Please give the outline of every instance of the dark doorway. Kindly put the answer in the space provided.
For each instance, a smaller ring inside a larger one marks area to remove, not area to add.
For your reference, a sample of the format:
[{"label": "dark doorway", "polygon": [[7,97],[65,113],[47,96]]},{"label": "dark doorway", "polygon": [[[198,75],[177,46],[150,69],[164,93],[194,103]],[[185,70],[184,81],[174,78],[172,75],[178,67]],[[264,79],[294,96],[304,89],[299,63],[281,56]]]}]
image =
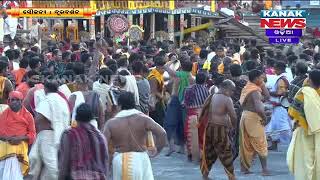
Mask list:
[{"label": "dark doorway", "polygon": [[143,24],[144,34],[144,40],[148,40],[150,37],[151,21],[151,14],[149,13],[147,14],[142,15],[144,16],[143,19],[143,23],[144,25]]}]

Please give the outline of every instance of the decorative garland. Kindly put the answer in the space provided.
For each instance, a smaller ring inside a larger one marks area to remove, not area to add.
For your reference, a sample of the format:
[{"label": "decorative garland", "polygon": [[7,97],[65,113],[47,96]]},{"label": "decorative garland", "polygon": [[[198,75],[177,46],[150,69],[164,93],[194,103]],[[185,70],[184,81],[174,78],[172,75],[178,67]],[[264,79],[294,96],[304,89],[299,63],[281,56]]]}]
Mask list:
[{"label": "decorative garland", "polygon": [[107,26],[112,33],[117,34],[121,34],[125,32],[129,29],[129,23],[127,18],[123,15],[118,14],[114,14],[110,16],[107,21]]},{"label": "decorative garland", "polygon": [[129,36],[131,41],[138,41],[142,39],[143,38],[143,34],[144,30],[139,26],[137,25],[132,25],[129,30]]}]

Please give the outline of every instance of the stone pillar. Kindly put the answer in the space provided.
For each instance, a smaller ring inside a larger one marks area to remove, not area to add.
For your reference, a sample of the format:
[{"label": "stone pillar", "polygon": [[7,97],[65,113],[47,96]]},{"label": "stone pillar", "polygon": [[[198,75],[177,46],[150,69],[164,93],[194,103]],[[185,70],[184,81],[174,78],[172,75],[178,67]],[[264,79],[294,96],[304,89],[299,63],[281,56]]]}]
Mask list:
[{"label": "stone pillar", "polygon": [[130,28],[132,24],[133,26],[133,15],[128,15],[127,17],[128,17],[129,26]]},{"label": "stone pillar", "polygon": [[151,23],[150,28],[150,36],[151,38],[155,38],[155,14],[153,14],[155,13],[151,14],[151,22],[150,25]]},{"label": "stone pillar", "polygon": [[180,47],[184,38],[184,14],[180,14],[180,34],[181,32],[180,37]]},{"label": "stone pillar", "polygon": [[[172,41],[174,41],[175,38],[174,33],[174,16],[173,14],[169,14],[168,17],[168,27],[169,39]],[[174,10],[175,8],[175,1],[171,0],[173,1],[170,0],[169,3],[169,8],[170,10]]]},{"label": "stone pillar", "polygon": [[74,32],[74,39],[78,44],[80,40],[81,40],[79,36],[78,19],[74,19],[71,21],[75,24],[76,30]]},{"label": "stone pillar", "polygon": [[168,28],[169,40],[174,41],[175,37],[174,39],[174,15],[172,14],[168,14]]},{"label": "stone pillar", "polygon": [[95,39],[95,18],[93,17],[92,16],[89,20],[89,27],[90,37],[91,39]]},{"label": "stone pillar", "polygon": [[[31,28],[32,24],[32,18],[28,18],[27,21],[27,29]],[[27,7],[32,7],[32,2],[33,1],[29,0],[27,2]]]},{"label": "stone pillar", "polygon": [[144,29],[143,25],[144,27],[144,18],[143,20],[144,16],[143,14],[140,14],[139,22],[139,26],[143,29]]},{"label": "stone pillar", "polygon": [[[196,26],[196,17],[193,15],[191,15],[191,28]],[[191,32],[191,37],[194,38],[195,38],[195,32]]]},{"label": "stone pillar", "polygon": [[101,33],[101,37],[105,37],[105,15],[100,15],[100,23]]},{"label": "stone pillar", "polygon": [[23,19],[23,29],[26,30],[28,29],[28,23],[27,22],[28,20],[25,16]]}]

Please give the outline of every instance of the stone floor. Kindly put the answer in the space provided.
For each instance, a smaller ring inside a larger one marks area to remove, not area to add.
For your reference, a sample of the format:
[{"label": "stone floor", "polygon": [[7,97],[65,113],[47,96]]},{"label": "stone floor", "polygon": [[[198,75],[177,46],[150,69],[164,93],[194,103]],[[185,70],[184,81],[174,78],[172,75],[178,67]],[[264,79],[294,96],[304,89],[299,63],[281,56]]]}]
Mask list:
[{"label": "stone floor", "polygon": [[[152,163],[155,180],[202,180],[201,175],[199,167],[197,164],[188,162],[186,156],[181,154],[173,153],[171,157],[164,156],[167,150],[165,149],[157,158],[152,159]],[[289,174],[286,162],[286,147],[280,147],[278,152],[273,151],[269,152],[268,161],[268,166],[273,176],[264,177],[260,175],[261,169],[260,162],[258,158],[253,162],[253,166],[251,170],[254,174],[246,175],[241,175],[240,170],[239,158],[235,162],[235,171],[237,179],[242,180],[246,179],[247,180],[294,180],[293,176]],[[220,162],[218,161],[214,165],[209,177],[215,180],[227,180],[224,170]]]}]

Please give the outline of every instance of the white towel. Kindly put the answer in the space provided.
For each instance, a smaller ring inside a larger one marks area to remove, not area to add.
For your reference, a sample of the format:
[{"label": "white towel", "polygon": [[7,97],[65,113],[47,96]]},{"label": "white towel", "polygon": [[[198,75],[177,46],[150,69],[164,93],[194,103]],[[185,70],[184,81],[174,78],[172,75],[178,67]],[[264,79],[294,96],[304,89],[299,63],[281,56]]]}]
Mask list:
[{"label": "white towel", "polygon": [[132,75],[127,75],[129,76],[125,76],[126,80],[126,84],[124,88],[125,91],[132,92],[134,95],[135,100],[135,104],[137,105],[141,104],[139,102],[139,94],[136,80],[134,76]]},{"label": "white towel", "polygon": [[55,93],[50,93],[45,96],[45,99],[40,102],[36,107],[36,111],[46,117],[51,123],[51,125],[54,131],[54,141],[57,146],[60,144],[60,138],[63,132],[70,127],[70,116],[69,107],[66,101],[59,94]]}]

